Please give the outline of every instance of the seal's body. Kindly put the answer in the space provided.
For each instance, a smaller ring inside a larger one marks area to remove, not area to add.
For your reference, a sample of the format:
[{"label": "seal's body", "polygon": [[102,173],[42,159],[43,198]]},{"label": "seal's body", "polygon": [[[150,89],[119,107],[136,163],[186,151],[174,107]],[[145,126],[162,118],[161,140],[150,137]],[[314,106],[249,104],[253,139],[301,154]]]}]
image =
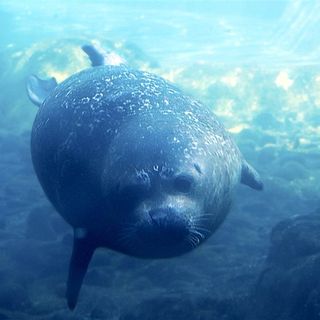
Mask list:
[{"label": "seal's body", "polygon": [[33,126],[31,148],[35,171],[46,194],[56,209],[75,230],[73,254],[70,265],[67,294],[69,307],[74,309],[82,281],[94,250],[98,247],[105,247],[142,258],[165,258],[182,254],[197,246],[210,236],[224,219],[229,209],[234,186],[240,181],[256,189],[263,188],[258,175],[245,161],[231,138],[212,112],[200,103],[185,95],[173,85],[158,76],[132,69],[123,64],[106,66],[103,54],[89,45],[83,49],[89,54],[93,65],[102,65],[91,68],[74,75],[58,85],[52,79],[46,83],[34,76],[30,78],[28,89],[30,98],[40,107]]}]

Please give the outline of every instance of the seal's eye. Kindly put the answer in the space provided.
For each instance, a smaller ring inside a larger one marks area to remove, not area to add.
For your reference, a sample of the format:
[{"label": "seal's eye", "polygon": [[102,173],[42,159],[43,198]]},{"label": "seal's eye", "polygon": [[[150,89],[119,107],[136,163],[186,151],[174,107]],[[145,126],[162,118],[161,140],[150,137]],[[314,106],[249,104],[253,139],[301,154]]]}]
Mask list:
[{"label": "seal's eye", "polygon": [[176,177],[174,181],[174,186],[176,190],[183,193],[187,193],[190,192],[192,185],[194,181],[193,177],[188,175],[180,175]]}]

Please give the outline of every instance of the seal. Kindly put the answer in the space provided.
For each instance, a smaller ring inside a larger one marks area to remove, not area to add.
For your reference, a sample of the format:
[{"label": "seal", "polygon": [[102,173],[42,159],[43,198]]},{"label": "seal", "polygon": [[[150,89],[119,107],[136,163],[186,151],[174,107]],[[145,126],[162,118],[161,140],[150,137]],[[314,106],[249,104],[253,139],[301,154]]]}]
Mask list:
[{"label": "seal", "polygon": [[92,67],[73,75],[58,85],[54,78],[42,80],[33,75],[28,79],[27,88],[30,99],[39,107],[32,129],[31,150],[34,168],[45,194],[58,212],[74,229],[74,242],[67,284],[67,299],[70,310],[75,308],[81,286],[91,258],[96,248],[105,247],[132,256],[144,258],[168,258],[183,254],[199,246],[219,227],[229,210],[234,187],[240,182],[260,191],[263,186],[258,174],[245,160],[230,136],[210,109],[182,92],[174,85],[156,75],[130,68],[120,57],[88,44],[83,49],[91,59]]}]

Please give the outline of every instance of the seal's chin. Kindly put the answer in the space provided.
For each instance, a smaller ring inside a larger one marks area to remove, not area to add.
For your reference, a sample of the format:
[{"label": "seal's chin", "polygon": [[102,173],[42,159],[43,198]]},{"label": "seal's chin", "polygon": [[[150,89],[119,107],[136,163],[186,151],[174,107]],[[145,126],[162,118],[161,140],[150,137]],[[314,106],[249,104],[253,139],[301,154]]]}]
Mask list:
[{"label": "seal's chin", "polygon": [[177,213],[174,209],[168,208],[156,209],[151,210],[139,221],[131,227],[130,237],[127,232],[126,242],[122,248],[125,253],[138,257],[147,258],[167,258],[183,254],[198,246],[204,239],[204,237],[197,237],[196,231],[194,229],[190,220],[186,215]]}]

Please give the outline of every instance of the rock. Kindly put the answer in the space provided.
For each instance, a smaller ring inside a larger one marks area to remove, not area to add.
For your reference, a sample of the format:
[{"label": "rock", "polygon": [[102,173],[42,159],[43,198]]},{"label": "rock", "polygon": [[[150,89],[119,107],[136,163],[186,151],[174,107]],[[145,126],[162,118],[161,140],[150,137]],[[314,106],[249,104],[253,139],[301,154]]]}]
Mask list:
[{"label": "rock", "polygon": [[[57,312],[50,316],[45,318],[45,319],[50,320],[79,320],[80,318],[78,316],[74,315],[67,314],[66,312]],[[42,319],[44,319],[43,317]]]},{"label": "rock", "polygon": [[296,161],[288,161],[279,166],[278,170],[275,170],[275,175],[282,178],[287,180],[290,181],[297,179],[307,179],[309,175],[309,173],[307,169],[300,163]]},{"label": "rock", "polygon": [[251,296],[251,307],[245,320],[316,320],[320,320],[320,282],[319,278],[320,262],[320,217],[317,213],[309,215],[292,217],[281,222],[273,228],[271,235],[271,245],[265,268],[261,275]]},{"label": "rock", "polygon": [[26,310],[31,307],[31,303],[28,294],[25,288],[17,284],[11,283],[7,283],[3,284],[3,282],[0,287],[0,308],[7,310],[14,311],[19,311]]},{"label": "rock", "polygon": [[295,262],[297,259],[315,254],[320,253],[320,215],[307,215],[305,216],[297,216],[284,220],[274,227],[271,233],[271,245],[268,257],[268,262],[286,266],[287,265]]},{"label": "rock", "polygon": [[6,320],[10,318],[5,314],[0,312],[0,320]]},{"label": "rock", "polygon": [[97,286],[107,287],[111,285],[111,280],[112,280],[109,275],[105,273],[101,270],[97,268],[93,268],[89,270],[86,276],[86,285]]},{"label": "rock", "polygon": [[73,236],[71,232],[69,232],[65,234],[62,238],[61,243],[66,246],[68,247],[72,247],[73,241]]},{"label": "rock", "polygon": [[241,142],[246,142],[250,141],[251,142],[257,147],[257,145],[262,146],[266,145],[267,144],[275,144],[277,139],[273,136],[258,130],[254,128],[248,128],[250,129],[245,129],[240,132],[237,138],[241,144]]},{"label": "rock", "polygon": [[270,166],[270,164],[274,162],[277,158],[278,154],[278,151],[274,145],[270,145],[272,146],[264,146],[261,150],[257,151],[258,153],[258,163],[267,164]]},{"label": "rock", "polygon": [[56,235],[49,222],[49,218],[46,214],[41,208],[37,208],[32,210],[31,211],[27,219],[26,232],[26,237],[29,239],[48,241],[56,240]]},{"label": "rock", "polygon": [[10,256],[10,258],[17,267],[22,269],[14,271],[17,273],[27,275],[28,277],[32,277],[32,279],[39,277],[40,272],[44,273],[47,268],[50,267],[47,257],[45,253],[41,248],[40,243],[35,241],[27,241],[24,239],[14,239],[7,242],[6,246],[6,250]]},{"label": "rock", "polygon": [[205,297],[191,298],[193,297],[175,296],[170,297],[159,297],[147,300],[136,306],[124,314],[120,316],[119,320],[192,320],[196,319],[207,320],[217,319],[230,320],[242,320],[244,315],[244,310],[238,302],[237,300],[228,299],[219,301]]},{"label": "rock", "polygon": [[261,112],[253,119],[253,123],[257,126],[263,129],[273,129],[281,127],[281,123],[270,113],[266,112]]},{"label": "rock", "polygon": [[4,230],[6,226],[6,221],[4,219],[0,218],[0,230]]},{"label": "rock", "polygon": [[94,308],[96,309],[92,310],[90,319],[106,319],[110,318],[110,313],[106,310],[98,308]]},{"label": "rock", "polygon": [[100,300],[91,312],[90,317],[91,315],[90,319],[102,320],[109,319],[118,319],[118,314],[119,312],[117,306],[110,300],[105,298],[102,300]]},{"label": "rock", "polygon": [[70,226],[55,212],[53,216],[51,217],[50,218],[50,224],[52,228],[58,235],[62,235],[67,232],[70,231]]}]

